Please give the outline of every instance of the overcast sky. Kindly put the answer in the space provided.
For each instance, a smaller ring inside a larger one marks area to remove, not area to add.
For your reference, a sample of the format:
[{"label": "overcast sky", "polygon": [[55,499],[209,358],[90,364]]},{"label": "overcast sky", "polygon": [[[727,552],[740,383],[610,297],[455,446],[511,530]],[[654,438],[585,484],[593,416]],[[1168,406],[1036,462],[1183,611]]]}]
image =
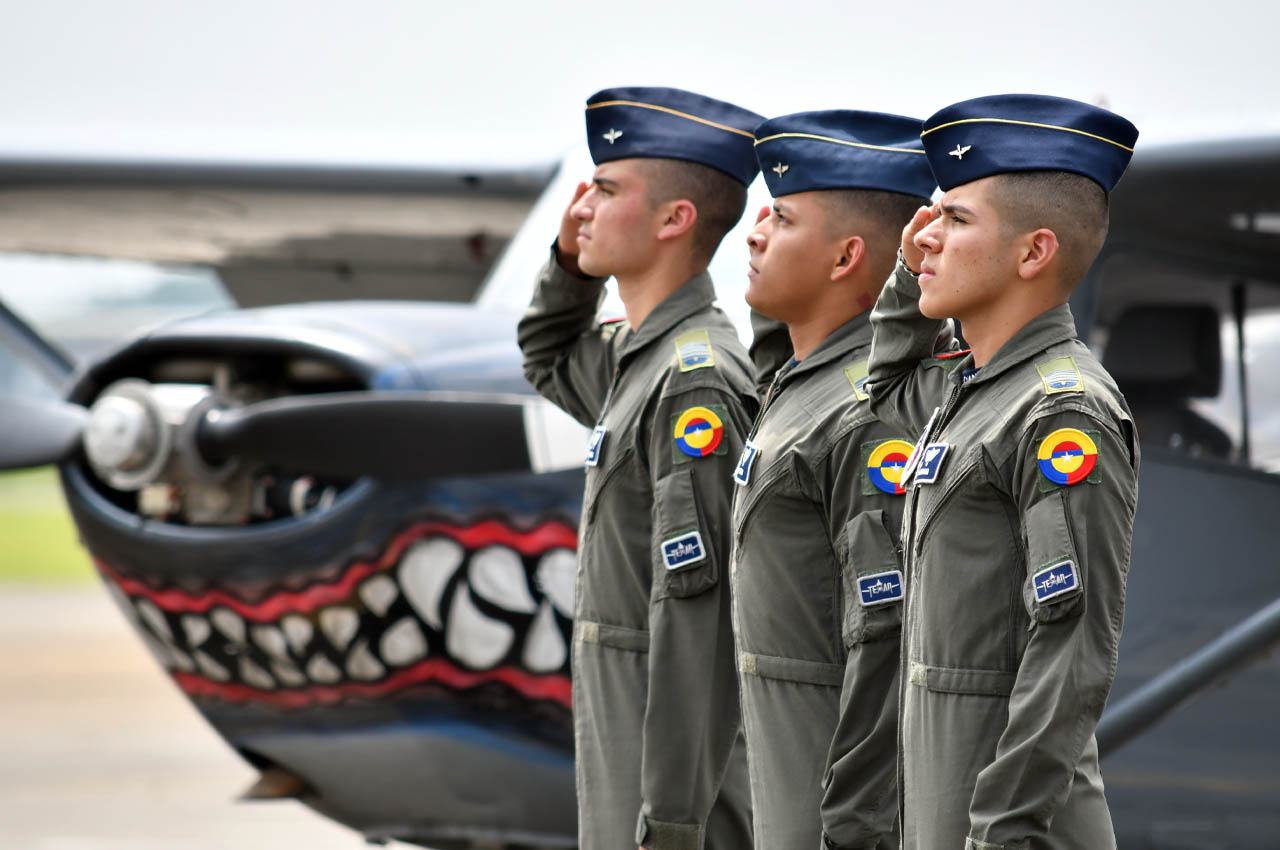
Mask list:
[{"label": "overcast sky", "polygon": [[972,0],[796,2],[634,2],[350,2],[335,0],[228,0],[216,3],[163,0],[49,0],[8,5],[0,35],[0,153],[414,163],[521,164],[545,161],[582,137],[582,101],[595,90],[614,85],[657,84],[692,88],[768,115],[817,108],[862,108],[924,116],[957,99],[1009,91],[1044,92],[1106,103],[1138,125],[1146,140],[1238,132],[1280,131],[1280,3],[1233,0],[1155,4],[1105,0],[990,2]]}]

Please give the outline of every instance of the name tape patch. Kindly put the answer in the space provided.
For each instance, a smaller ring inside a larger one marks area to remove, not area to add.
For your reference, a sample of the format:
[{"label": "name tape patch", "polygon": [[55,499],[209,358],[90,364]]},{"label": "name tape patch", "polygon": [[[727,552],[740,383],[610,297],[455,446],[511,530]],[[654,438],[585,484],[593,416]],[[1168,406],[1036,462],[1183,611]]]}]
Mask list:
[{"label": "name tape patch", "polygon": [[1064,560],[1044,568],[1035,573],[1032,578],[1032,583],[1036,601],[1042,603],[1079,589],[1079,580],[1076,566],[1072,560]]},{"label": "name tape patch", "polygon": [[746,486],[749,482],[753,467],[759,452],[759,448],[749,440],[745,442],[742,454],[733,475],[733,480],[737,486]]},{"label": "name tape patch", "polygon": [[586,466],[595,467],[600,463],[603,444],[607,431],[606,427],[602,425],[597,425],[594,429],[588,444],[586,455],[584,462]]},{"label": "name tape patch", "polygon": [[665,565],[668,570],[676,570],[704,560],[706,555],[700,532],[695,530],[663,541],[661,547]]},{"label": "name tape patch", "polygon": [[861,606],[872,607],[902,600],[904,596],[902,572],[898,570],[892,570],[858,577],[858,586]]}]

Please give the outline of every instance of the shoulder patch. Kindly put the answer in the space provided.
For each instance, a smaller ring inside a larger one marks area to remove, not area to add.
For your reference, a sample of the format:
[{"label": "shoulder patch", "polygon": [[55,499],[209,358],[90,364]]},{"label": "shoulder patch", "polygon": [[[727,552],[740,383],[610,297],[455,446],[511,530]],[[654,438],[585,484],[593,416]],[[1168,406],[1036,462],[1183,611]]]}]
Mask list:
[{"label": "shoulder patch", "polygon": [[661,549],[666,569],[672,571],[703,561],[707,556],[699,530],[693,530],[662,541]]},{"label": "shoulder patch", "polygon": [[678,464],[715,454],[723,455],[727,453],[727,445],[724,440],[724,432],[727,410],[721,405],[692,406],[672,417],[673,451],[673,463]]},{"label": "shoulder patch", "polygon": [[868,379],[868,360],[862,360],[844,369],[843,372],[850,383],[854,394],[860,401],[869,401],[869,395],[866,391],[866,386]]},{"label": "shoulder patch", "polygon": [[674,341],[680,372],[686,372],[702,368],[715,367],[714,353],[709,338],[709,332],[705,329],[697,329],[677,336]]},{"label": "shoulder patch", "polygon": [[1035,367],[1042,381],[1046,395],[1061,393],[1077,393],[1085,391],[1081,374],[1073,357],[1066,356],[1052,359]]},{"label": "shoulder patch", "polygon": [[1042,440],[1037,452],[1037,462],[1042,476],[1041,489],[1047,491],[1062,486],[1070,486],[1086,480],[1090,483],[1097,483],[1102,479],[1097,467],[1099,455],[1096,439],[1100,433],[1088,432],[1073,428],[1061,428],[1052,432]]},{"label": "shoulder patch", "polygon": [[859,603],[865,607],[872,607],[893,602],[901,601],[904,597],[902,573],[898,569],[868,574],[859,574],[857,581],[860,598]]},{"label": "shoulder patch", "polygon": [[899,438],[864,443],[861,447],[864,461],[863,482],[863,495],[872,495],[879,491],[891,495],[901,495],[905,493],[906,477],[904,473],[907,461],[913,450],[912,444]]},{"label": "shoulder patch", "polygon": [[1058,597],[1079,589],[1080,583],[1076,566],[1073,560],[1065,559],[1046,566],[1034,573],[1031,580],[1037,605],[1042,604]]}]

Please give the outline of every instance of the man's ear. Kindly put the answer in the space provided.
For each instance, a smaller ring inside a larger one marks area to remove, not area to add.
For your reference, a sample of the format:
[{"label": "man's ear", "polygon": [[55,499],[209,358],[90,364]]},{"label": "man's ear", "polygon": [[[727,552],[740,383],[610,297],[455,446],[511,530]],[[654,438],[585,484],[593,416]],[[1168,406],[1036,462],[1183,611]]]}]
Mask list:
[{"label": "man's ear", "polygon": [[866,254],[866,244],[861,236],[852,236],[841,241],[837,246],[839,252],[834,263],[831,268],[830,279],[836,281],[845,279],[855,271],[859,266]]},{"label": "man's ear", "polygon": [[681,199],[662,204],[658,209],[658,229],[656,235],[657,240],[667,240],[681,237],[692,229],[698,216],[695,205],[687,199]]},{"label": "man's ear", "polygon": [[1021,279],[1028,280],[1038,277],[1056,259],[1059,249],[1059,244],[1055,233],[1046,227],[1023,235],[1019,240],[1018,273]]}]

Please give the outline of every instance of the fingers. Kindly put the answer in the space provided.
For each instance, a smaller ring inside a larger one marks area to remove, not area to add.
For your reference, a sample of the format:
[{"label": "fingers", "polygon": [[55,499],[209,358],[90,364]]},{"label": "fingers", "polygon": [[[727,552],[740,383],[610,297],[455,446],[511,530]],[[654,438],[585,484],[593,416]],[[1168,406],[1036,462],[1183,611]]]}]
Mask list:
[{"label": "fingers", "polygon": [[915,237],[937,217],[941,214],[939,205],[935,204],[931,206],[922,206],[916,212],[903,230],[901,244],[902,255],[908,270],[914,273],[918,273],[925,254],[915,243]]},{"label": "fingers", "polygon": [[758,224],[770,215],[771,211],[771,206],[763,206],[758,212],[756,218],[756,224]]}]

